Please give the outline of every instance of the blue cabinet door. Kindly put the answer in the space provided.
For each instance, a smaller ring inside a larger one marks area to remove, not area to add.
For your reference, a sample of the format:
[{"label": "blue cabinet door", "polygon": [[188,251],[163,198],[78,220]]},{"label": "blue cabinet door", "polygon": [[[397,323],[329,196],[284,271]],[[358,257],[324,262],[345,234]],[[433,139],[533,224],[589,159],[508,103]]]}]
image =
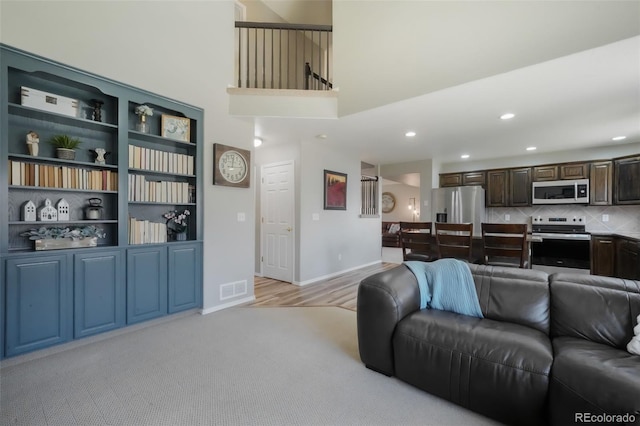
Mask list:
[{"label": "blue cabinet door", "polygon": [[147,247],[127,249],[127,323],[131,324],[161,316],[167,314],[167,252],[166,247]]},{"label": "blue cabinet door", "polygon": [[6,356],[12,356],[66,341],[71,338],[72,308],[72,293],[71,278],[68,273],[68,260],[66,255],[39,256],[36,261],[32,258],[8,258],[6,264]]},{"label": "blue cabinet door", "polygon": [[74,262],[74,338],[87,336],[123,326],[125,322],[125,307],[126,303],[125,292],[126,284],[120,251],[107,251],[103,252],[75,254]]},{"label": "blue cabinet door", "polygon": [[169,313],[177,312],[201,306],[202,284],[201,244],[197,243],[191,244],[170,245],[168,249],[168,285],[169,293],[168,295]]}]

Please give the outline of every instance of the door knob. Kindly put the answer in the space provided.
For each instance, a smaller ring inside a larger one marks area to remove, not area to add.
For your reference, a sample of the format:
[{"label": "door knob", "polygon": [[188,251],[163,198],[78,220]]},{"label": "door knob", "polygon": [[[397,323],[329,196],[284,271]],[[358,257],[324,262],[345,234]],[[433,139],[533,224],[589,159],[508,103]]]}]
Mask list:
[{"label": "door knob", "polygon": [[289,232],[291,232],[292,228],[291,227],[287,227],[286,230]]}]

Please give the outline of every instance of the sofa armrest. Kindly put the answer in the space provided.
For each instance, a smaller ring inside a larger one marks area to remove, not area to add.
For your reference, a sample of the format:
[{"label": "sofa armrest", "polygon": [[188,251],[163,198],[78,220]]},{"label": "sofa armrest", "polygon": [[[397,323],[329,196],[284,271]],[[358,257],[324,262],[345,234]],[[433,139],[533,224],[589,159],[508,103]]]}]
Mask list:
[{"label": "sofa armrest", "polygon": [[393,335],[398,322],[412,312],[419,310],[420,297],[417,281],[412,272],[404,264],[392,269],[378,273],[362,280],[358,288],[357,305],[357,324],[359,351],[362,362],[369,368],[387,375],[394,375],[393,349],[392,345]]}]

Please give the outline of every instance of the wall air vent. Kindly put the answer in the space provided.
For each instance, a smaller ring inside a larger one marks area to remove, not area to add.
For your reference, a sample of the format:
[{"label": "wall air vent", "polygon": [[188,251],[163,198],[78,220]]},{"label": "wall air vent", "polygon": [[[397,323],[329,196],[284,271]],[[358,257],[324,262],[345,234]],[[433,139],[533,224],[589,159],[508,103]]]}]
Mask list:
[{"label": "wall air vent", "polygon": [[222,284],[220,287],[220,301],[247,294],[247,280],[242,280],[244,281],[239,281],[230,283]]}]

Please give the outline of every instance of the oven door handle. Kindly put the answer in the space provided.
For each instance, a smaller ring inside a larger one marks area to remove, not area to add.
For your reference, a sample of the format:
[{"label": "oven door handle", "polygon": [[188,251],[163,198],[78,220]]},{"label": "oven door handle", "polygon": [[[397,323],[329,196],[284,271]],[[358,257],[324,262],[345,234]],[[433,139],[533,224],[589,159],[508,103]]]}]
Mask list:
[{"label": "oven door handle", "polygon": [[550,233],[532,233],[532,236],[539,237],[543,239],[558,240],[583,241],[587,241],[591,240],[591,234],[572,234]]}]

